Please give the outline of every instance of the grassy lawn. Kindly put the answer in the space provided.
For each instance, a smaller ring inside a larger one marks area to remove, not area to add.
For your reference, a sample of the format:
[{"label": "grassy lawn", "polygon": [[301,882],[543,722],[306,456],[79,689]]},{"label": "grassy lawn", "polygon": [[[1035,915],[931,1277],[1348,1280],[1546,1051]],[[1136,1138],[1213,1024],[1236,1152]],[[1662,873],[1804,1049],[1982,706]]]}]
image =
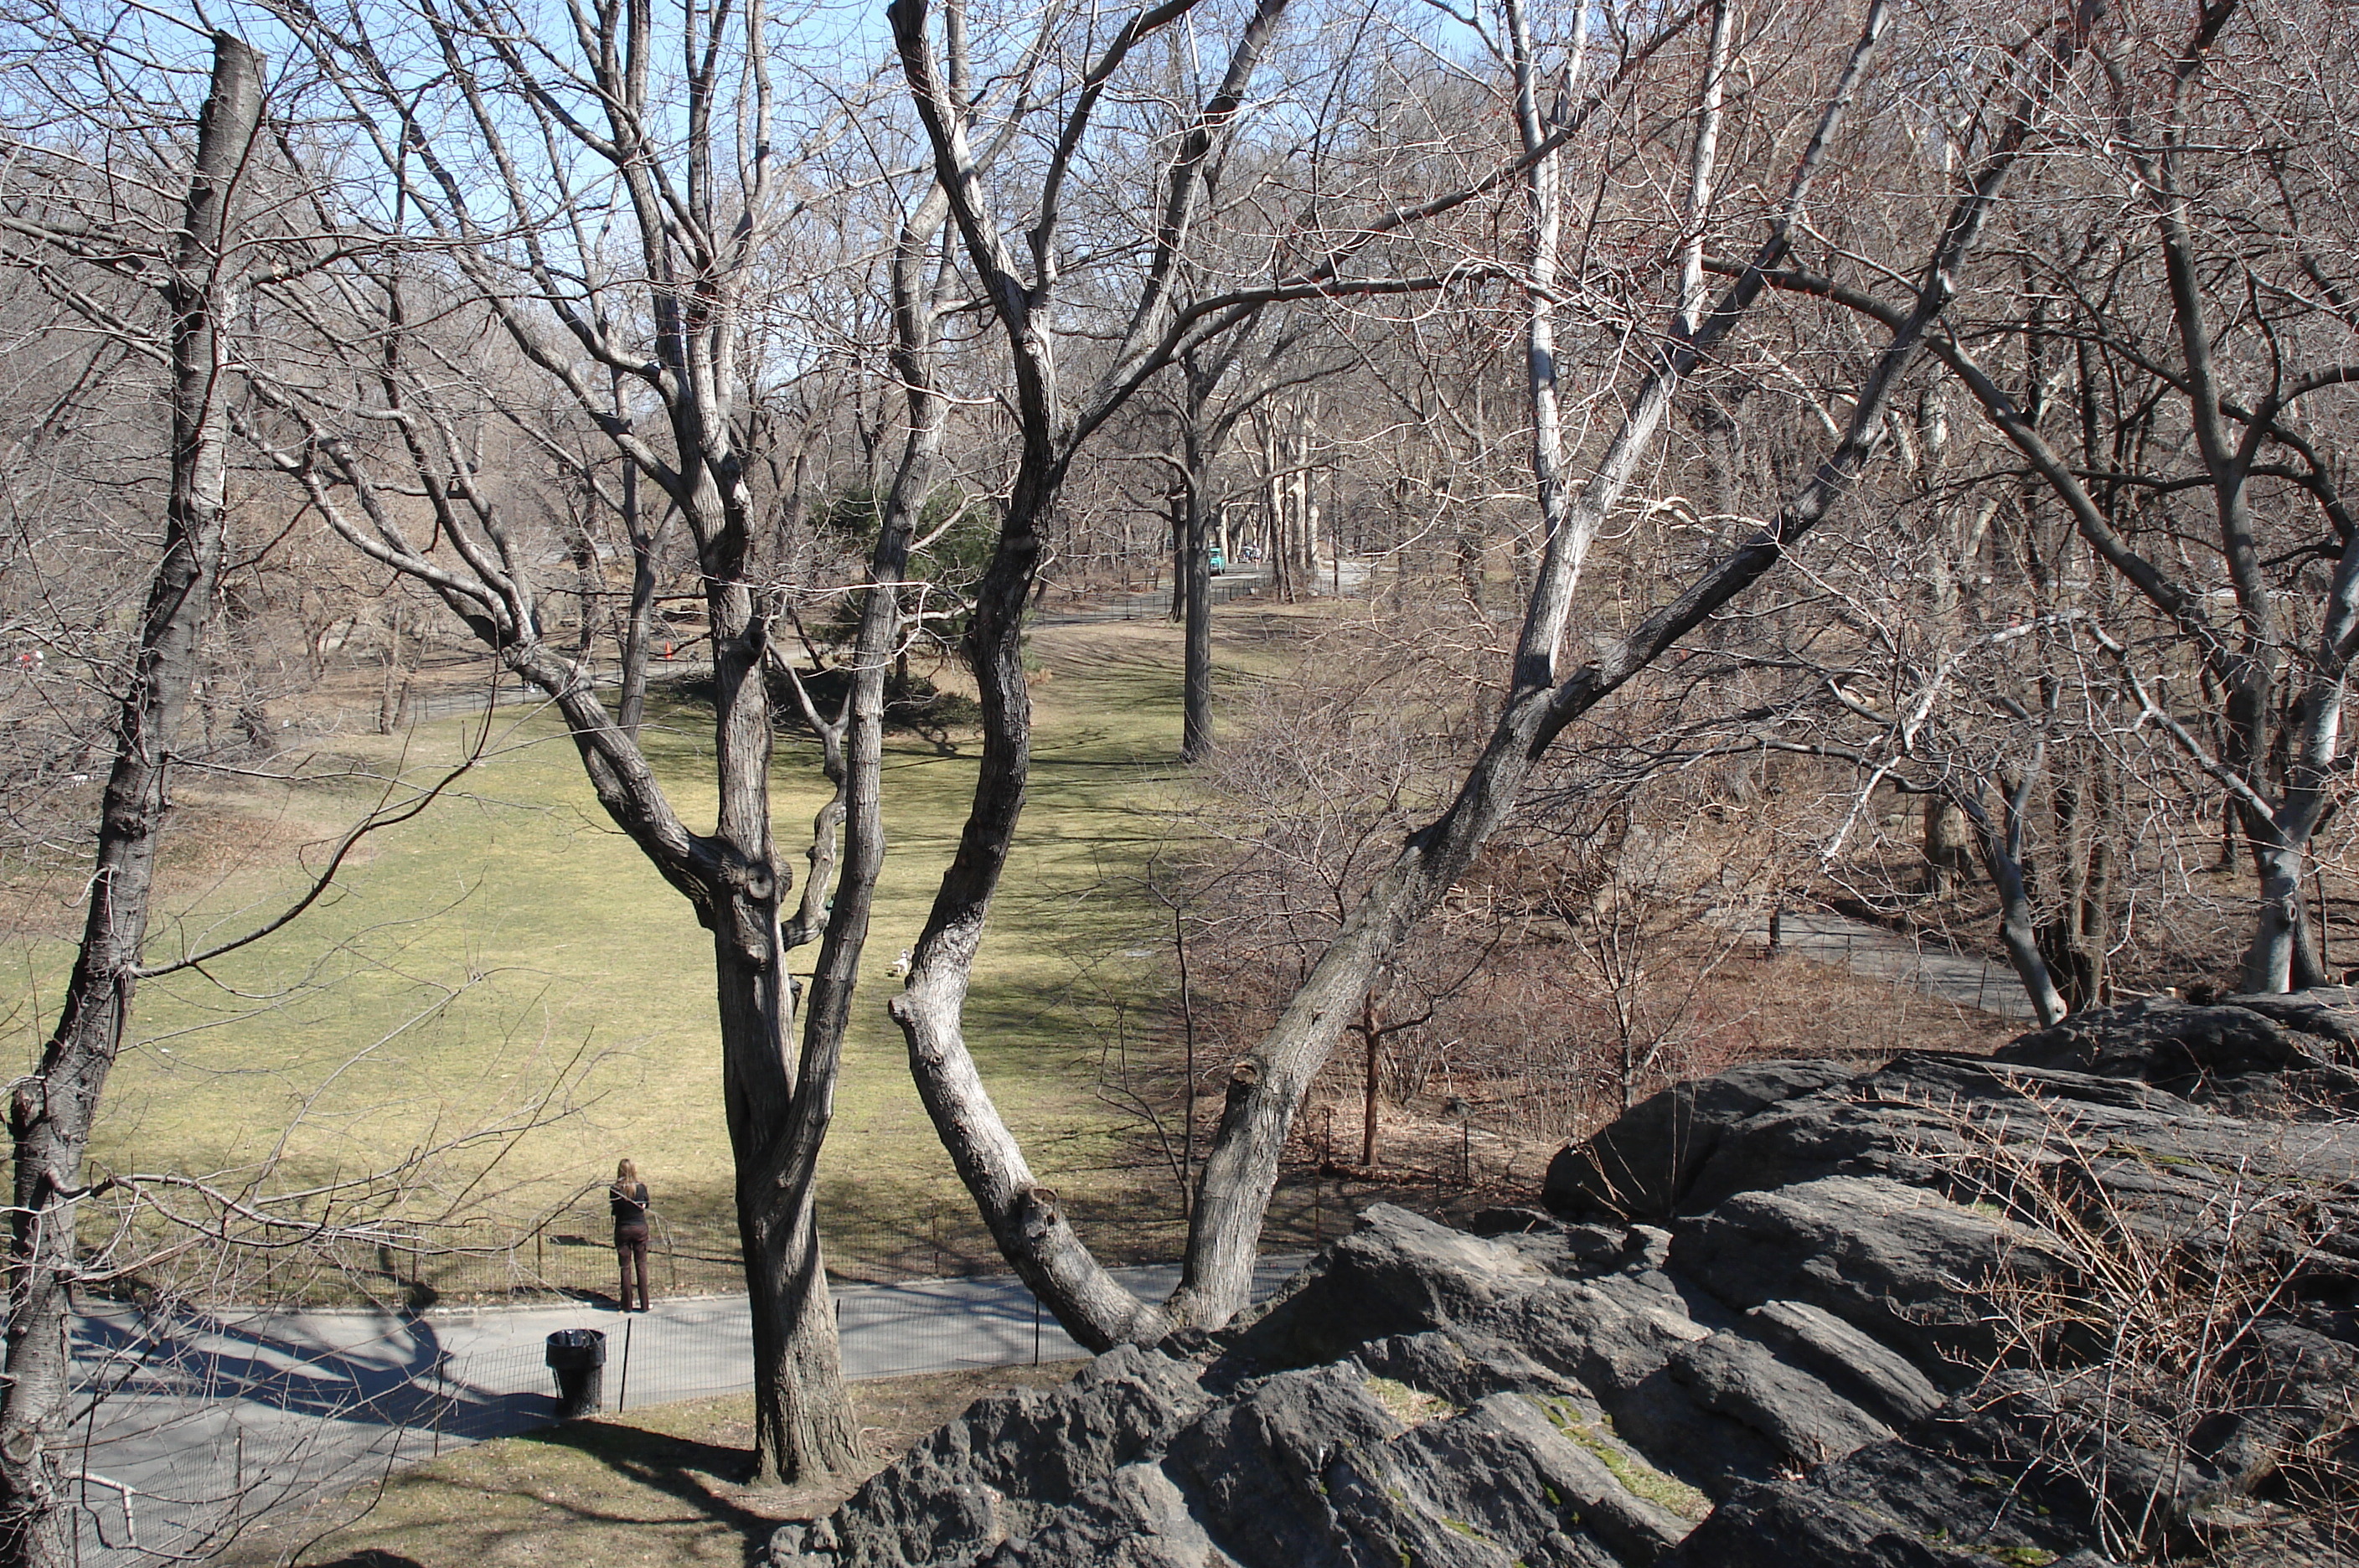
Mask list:
[{"label": "grassy lawn", "polygon": [[[485,760],[420,819],[370,840],[335,894],[288,931],[223,961],[145,986],[94,1152],[102,1168],[256,1179],[280,1191],[386,1168],[438,1143],[459,1146],[422,1167],[403,1212],[475,1224],[456,1237],[495,1245],[598,1186],[624,1153],[638,1160],[658,1199],[658,1290],[728,1290],[736,1280],[707,933],[600,811],[560,727],[527,709],[504,709],[493,719]],[[1107,1091],[1125,1049],[1148,1068],[1170,1052],[1169,917],[1142,888],[1165,820],[1142,808],[1178,798],[1178,633],[1168,623],[1141,622],[1044,627],[1031,645],[1038,723],[1030,803],[968,1001],[969,1040],[991,1091],[1038,1171],[1110,1261],[1172,1256],[1181,1235],[1174,1190],[1145,1127]],[[884,1014],[895,956],[916,938],[973,790],[973,742],[944,751],[914,738],[891,745],[885,785],[890,851],[822,1171],[831,1266],[853,1278],[937,1271],[997,1261],[910,1085],[901,1038]],[[153,955],[217,942],[280,905],[310,861],[379,797],[360,779],[303,786],[190,777]],[[0,996],[0,1040],[28,1064],[51,1018],[79,917],[82,872],[68,865],[0,888],[1,957],[15,974]],[[1855,1047],[1940,1043],[1965,1025],[1879,983],[1806,964],[1810,974],[1729,973],[1766,1038],[1823,1039],[1831,1017],[1875,1021]],[[571,1209],[527,1255],[437,1258],[422,1268],[424,1286],[449,1300],[496,1293],[516,1278],[611,1291],[601,1208]],[[1525,1139],[1474,1134],[1429,1106],[1388,1118],[1386,1162],[1443,1192],[1471,1159],[1478,1188],[1531,1174],[1556,1127]],[[318,762],[417,779],[437,777],[484,734],[480,715],[384,739],[359,724],[321,734]],[[710,820],[709,731],[693,710],[654,714],[645,742],[690,824]],[[1231,684],[1278,669],[1317,606],[1298,612],[1223,612],[1218,665]],[[1332,1235],[1354,1185],[1290,1166],[1272,1205],[1267,1244],[1285,1249]],[[786,740],[774,775],[781,846],[796,862],[821,792],[810,744]],[[1305,1112],[1308,1135],[1350,1142],[1358,1126],[1356,1058],[1327,1073]],[[221,1295],[350,1297],[352,1281],[273,1266],[269,1276],[213,1285]],[[390,1253],[346,1264],[401,1276],[367,1289],[421,1301],[417,1267]]]},{"label": "grassy lawn", "polygon": [[693,1564],[742,1565],[780,1521],[821,1517],[909,1444],[986,1394],[1064,1382],[1076,1363],[877,1380],[851,1387],[864,1460],[853,1474],[801,1488],[760,1490],[742,1484],[751,1461],[751,1396],[702,1400],[569,1424],[469,1448],[294,1513],[264,1520],[212,1561],[234,1568],[516,1568],[537,1563],[576,1563],[605,1568],[682,1568]]},{"label": "grassy lawn", "polygon": [[[562,730],[541,715],[505,708],[493,721],[487,759],[422,818],[374,839],[336,895],[284,933],[217,964],[143,987],[133,1040],[115,1073],[97,1158],[113,1170],[249,1172],[275,1159],[279,1185],[379,1169],[424,1146],[534,1122],[527,1130],[484,1137],[436,1162],[412,1208],[514,1221],[603,1178],[622,1153],[636,1158],[673,1222],[723,1225],[731,1212],[707,934],[597,807]],[[1039,734],[1025,832],[995,912],[968,1012],[971,1044],[994,1093],[1042,1172],[1086,1214],[1158,1181],[1131,1156],[1130,1122],[1099,1095],[1102,1046],[1160,1007],[1168,968],[1136,880],[1154,850],[1158,822],[1135,809],[1169,790],[1178,728],[1177,632],[1161,623],[1046,628],[1034,639]],[[891,747],[885,783],[889,855],[825,1164],[829,1223],[841,1267],[907,1250],[973,1254],[988,1248],[909,1083],[900,1037],[883,1013],[892,959],[916,938],[973,789],[973,742],[948,755],[915,739]],[[299,850],[310,855],[375,800],[375,788],[215,783],[185,790],[189,811],[154,953],[220,940],[284,897]],[[30,1061],[69,956],[76,878],[15,889],[20,1006],[5,1020],[16,1058]],[[444,768],[484,731],[480,717],[426,725],[400,741],[338,733],[321,749],[415,780]],[[709,737],[690,710],[652,719],[647,747],[690,825],[710,819]],[[787,741],[775,776],[781,846],[793,856],[821,799],[810,745]]]}]

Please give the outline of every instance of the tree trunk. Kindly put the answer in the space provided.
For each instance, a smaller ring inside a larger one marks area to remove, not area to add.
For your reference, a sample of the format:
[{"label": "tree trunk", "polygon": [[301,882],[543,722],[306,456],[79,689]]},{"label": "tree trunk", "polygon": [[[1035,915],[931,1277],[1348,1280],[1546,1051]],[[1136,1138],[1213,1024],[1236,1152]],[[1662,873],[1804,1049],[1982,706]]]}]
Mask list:
[{"label": "tree trunk", "polygon": [[407,661],[403,653],[402,604],[397,596],[391,599],[388,615],[387,644],[385,655],[376,731],[381,736],[396,734],[404,716],[409,687]]},{"label": "tree trunk", "polygon": [[834,1051],[802,1051],[799,1077],[790,1076],[792,1002],[786,972],[780,907],[790,885],[772,839],[769,767],[775,736],[764,668],[766,626],[743,580],[748,539],[741,507],[715,494],[702,513],[730,519],[704,552],[713,664],[718,817],[715,835],[724,858],[700,913],[713,931],[725,1100],[737,1184],[739,1221],[753,1323],[757,1473],[788,1483],[846,1468],[857,1456],[855,1426],[842,1387],[832,1316],[812,1214],[817,1160],[832,1108]]},{"label": "tree trunk", "polygon": [[995,1107],[962,1036],[962,1007],[973,964],[1025,800],[1032,714],[1021,663],[1022,612],[1039,554],[1036,521],[1051,498],[1042,479],[1043,456],[1029,454],[1006,506],[994,559],[978,588],[966,643],[984,714],[982,748],[970,812],[917,945],[906,989],[887,1005],[907,1040],[912,1075],[930,1119],[1001,1252],[1079,1343],[1096,1352],[1125,1342],[1153,1343],[1174,1326],[1162,1312],[1140,1301],[1100,1265],[1063,1215],[1057,1192],[1038,1182],[1016,1140]]},{"label": "tree trunk", "polygon": [[2321,984],[2325,979],[2310,933],[2301,887],[2305,846],[2272,828],[2263,828],[2270,835],[2266,841],[2256,833],[2252,845],[2259,884],[2260,904],[2255,935],[2243,962],[2242,988],[2248,993],[2279,993]]},{"label": "tree trunk", "polygon": [[[816,1144],[824,1134],[824,1113],[816,1135],[793,1136],[810,1113],[788,1078],[788,1010],[781,951],[766,965],[748,964],[728,920],[715,937],[726,1109],[736,1173],[736,1203],[753,1337],[756,1470],[764,1480],[785,1483],[846,1468],[857,1456],[855,1425],[842,1383],[834,1319],[815,1221]],[[798,1158],[803,1142],[810,1145],[810,1158]]]},{"label": "tree trunk", "polygon": [[2068,1009],[2075,1012],[2104,1001],[2112,922],[2111,902],[2109,777],[2103,755],[2089,756],[2071,775],[2077,782],[2060,782],[2053,794],[2056,849],[2062,864],[2059,878],[2059,908],[2039,931],[2039,947]]},{"label": "tree trunk", "polygon": [[1952,887],[1954,878],[1972,869],[1974,841],[1965,816],[1954,802],[1938,793],[1926,796],[1922,809],[1922,844],[1925,891],[1936,895],[1946,893]]},{"label": "tree trunk", "polygon": [[1211,702],[1210,580],[1208,520],[1203,500],[1210,476],[1203,449],[1191,429],[1186,443],[1187,471],[1182,486],[1181,503],[1184,539],[1180,555],[1184,590],[1183,721],[1181,760],[1196,762],[1209,754],[1213,741]]},{"label": "tree trunk", "polygon": [[596,505],[595,485],[585,479],[584,517],[568,528],[566,543],[575,570],[578,613],[573,657],[577,662],[587,664],[591,659],[599,620],[598,608],[601,597],[600,555],[585,521],[589,508]]},{"label": "tree trunk", "polygon": [[1364,1171],[1373,1171],[1375,1164],[1378,1133],[1381,1028],[1373,989],[1364,999],[1359,1030],[1364,1037],[1364,1091],[1361,1163]]},{"label": "tree trunk", "polygon": [[788,1014],[782,950],[766,965],[751,965],[725,924],[715,939],[724,1067],[724,1098],[736,1173],[736,1206],[753,1337],[756,1475],[764,1482],[788,1483],[847,1467],[857,1455],[855,1422],[842,1387],[833,1309],[821,1258],[814,1205],[815,1160],[799,1160],[791,1135],[800,1108],[786,1072]]},{"label": "tree trunk", "polygon": [[1259,441],[1260,478],[1258,495],[1262,549],[1270,576],[1271,593],[1278,602],[1290,603],[1292,598],[1290,567],[1283,548],[1285,494],[1279,473],[1281,461],[1274,423],[1266,417],[1256,416],[1256,426]]},{"label": "tree trunk", "polygon": [[1288,441],[1288,463],[1293,470],[1293,522],[1288,534],[1295,548],[1295,581],[1312,600],[1319,596],[1319,489],[1311,476],[1311,411],[1308,402],[1295,403],[1295,433]]},{"label": "tree trunk", "polygon": [[[647,527],[638,493],[639,465],[626,458],[622,464],[620,508],[624,532],[632,550],[633,580],[619,639],[620,680],[617,715],[622,733],[636,740],[643,723],[649,657],[654,631],[654,604],[657,583],[657,554],[661,528]],[[620,370],[612,372],[612,411],[619,426],[627,417]]]},{"label": "tree trunk", "polygon": [[2069,1012],[2069,1005],[2054,985],[2054,977],[2040,949],[2038,931],[2020,865],[2003,857],[1994,860],[1993,879],[2000,893],[2000,934],[2002,944],[2034,1007],[2035,1015],[2044,1029],[2060,1021]]},{"label": "tree trunk", "polygon": [[788,1483],[850,1466],[858,1457],[856,1421],[842,1384],[837,1323],[822,1260],[811,1184],[801,1181],[785,1204],[765,1192],[748,1192],[740,1181],[739,1210],[755,1344],[757,1482]]},{"label": "tree trunk", "polygon": [[220,331],[235,310],[232,237],[236,227],[237,183],[260,119],[264,57],[239,39],[215,33],[213,73],[166,294],[171,310],[171,470],[164,553],[147,597],[134,673],[119,711],[116,754],[105,790],[86,925],[57,1028],[34,1074],[16,1084],[10,1109],[16,1192],[10,1219],[6,1381],[0,1388],[0,1564],[64,1568],[79,1560],[72,1509],[58,1459],[72,1393],[67,1323],[79,1262],[76,1228],[83,1156],[107,1078],[127,1026],[148,919],[158,835],[169,807],[167,771],[197,669],[199,643],[212,612],[224,541],[223,375],[233,355]]},{"label": "tree trunk", "polygon": [[1190,531],[1188,520],[1190,503],[1184,480],[1175,484],[1169,506],[1169,554],[1172,569],[1172,579],[1168,617],[1173,623],[1185,624],[1188,613],[1189,558]]},{"label": "tree trunk", "polygon": [[896,372],[906,390],[910,420],[904,452],[883,508],[854,646],[852,682],[842,714],[842,863],[804,1009],[801,1072],[788,1112],[756,1165],[740,1160],[740,1214],[756,1335],[757,1448],[761,1454],[823,1457],[830,1469],[857,1458],[857,1431],[842,1390],[836,1327],[816,1228],[814,1183],[886,849],[881,804],[882,732],[886,671],[900,650],[898,584],[904,581],[919,509],[929,493],[942,431],[943,405],[932,387],[933,322],[941,301],[929,307],[921,293],[920,261],[947,209],[938,194],[923,203],[903,232],[895,264]]}]

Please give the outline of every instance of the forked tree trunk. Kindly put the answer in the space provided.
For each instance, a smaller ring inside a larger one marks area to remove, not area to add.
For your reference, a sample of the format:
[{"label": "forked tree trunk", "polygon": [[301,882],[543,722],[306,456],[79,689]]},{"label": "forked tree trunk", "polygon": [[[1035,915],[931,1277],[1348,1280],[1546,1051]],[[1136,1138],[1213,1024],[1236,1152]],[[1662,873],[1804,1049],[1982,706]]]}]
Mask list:
[{"label": "forked tree trunk", "polygon": [[1168,1332],[1170,1323],[1103,1269],[1070,1226],[1056,1192],[1039,1183],[989,1095],[963,1038],[962,1009],[972,966],[1026,794],[1032,716],[1021,663],[1022,611],[1039,550],[1036,523],[1049,499],[1033,471],[1021,475],[1004,514],[998,546],[978,590],[967,643],[983,713],[983,743],[970,814],[919,941],[907,987],[887,1005],[908,1042],[913,1078],[937,1131],[1002,1254],[1081,1344],[1096,1352],[1124,1342],[1151,1343]]},{"label": "forked tree trunk", "polygon": [[263,56],[233,36],[215,33],[212,78],[165,294],[171,314],[172,436],[164,553],[147,597],[132,678],[118,712],[115,758],[105,787],[86,924],[60,1018],[35,1073],[16,1083],[10,1106],[15,1181],[9,1236],[6,1381],[0,1385],[0,1564],[65,1568],[79,1561],[73,1509],[60,1460],[72,1389],[68,1323],[79,1262],[76,1225],[85,1151],[109,1073],[128,1026],[149,914],[158,835],[168,809],[168,769],[198,667],[200,640],[212,613],[224,542],[224,378],[233,356],[221,330],[235,310],[238,178],[257,132],[263,98]]},{"label": "forked tree trunk", "polygon": [[762,968],[747,964],[733,940],[716,934],[727,1121],[734,1156],[736,1206],[754,1349],[756,1443],[759,1480],[782,1483],[843,1467],[856,1454],[855,1423],[841,1381],[836,1324],[816,1226],[814,1164],[794,1158],[795,1085],[788,1080],[789,1007],[783,987],[783,950]]},{"label": "forked tree trunk", "polygon": [[2106,972],[2112,929],[2111,842],[2113,821],[2111,776],[2105,756],[2101,751],[2080,754],[2067,781],[2060,781],[2051,798],[2059,863],[2057,908],[2040,931],[2040,949],[2069,1011],[2102,1005],[2109,989]]},{"label": "forked tree trunk", "polygon": [[716,708],[715,757],[719,797],[715,840],[723,852],[700,900],[700,915],[712,931],[727,1115],[754,1338],[757,1470],[764,1480],[794,1481],[846,1468],[857,1456],[856,1430],[841,1377],[835,1327],[813,1214],[818,1156],[829,1127],[841,1040],[806,1039],[802,1051],[793,1049],[794,998],[788,994],[782,907],[791,884],[773,840],[769,771],[776,734],[764,670],[768,626],[746,583],[751,537],[739,507],[721,492],[732,474],[714,474],[708,461],[701,514],[729,519],[704,548]]},{"label": "forked tree trunk", "polygon": [[[960,112],[933,79],[920,0],[898,0],[891,11],[907,71],[965,234],[1018,360],[1025,452],[969,635],[984,709],[984,743],[973,808],[919,946],[908,988],[891,1008],[906,1033],[920,1096],[1004,1255],[1081,1343],[1095,1347],[1159,1336],[1176,1322],[1219,1324],[1245,1304],[1261,1226],[1288,1128],[1308,1084],[1358,1008],[1380,964],[1469,864],[1552,737],[1761,577],[1848,492],[1877,447],[1892,390],[1950,298],[1991,202],[2028,133],[2027,109],[2016,117],[1949,216],[1908,311],[1859,389],[1850,428],[1808,484],[1761,533],[1709,567],[1591,665],[1560,672],[1579,568],[1688,374],[1743,318],[1782,261],[1801,203],[1880,33],[1886,6],[1877,0],[1759,255],[1694,331],[1677,332],[1563,526],[1552,537],[1517,650],[1509,691],[1492,739],[1442,817],[1410,838],[1358,905],[1270,1033],[1233,1072],[1224,1113],[1193,1213],[1183,1283],[1164,1310],[1138,1301],[1090,1256],[992,1104],[962,1035],[962,1011],[973,963],[1024,799],[1030,725],[1017,657],[1023,590],[1038,551],[1033,528],[1050,506],[1069,457],[1049,401],[1054,371],[1007,245],[973,199]],[[2037,107],[2057,74],[2036,61]],[[1715,5],[1717,40],[1726,38],[1724,8]],[[1682,299],[1680,325],[1696,320]]]},{"label": "forked tree trunk", "polygon": [[2245,955],[2242,982],[2246,992],[2267,993],[2302,989],[2326,983],[2301,887],[2307,861],[2307,834],[2298,839],[2270,823],[2263,829],[2269,838],[2254,838],[2253,853],[2259,881],[2259,904],[2255,935]]},{"label": "forked tree trunk", "polygon": [[[800,1069],[785,1106],[745,1104],[748,1125],[741,1140],[733,1090],[732,1136],[744,1149],[737,1164],[740,1220],[756,1330],[757,1452],[802,1465],[841,1469],[857,1454],[855,1428],[842,1389],[836,1325],[816,1226],[815,1180],[886,850],[881,802],[882,738],[886,675],[901,650],[898,594],[922,506],[932,487],[946,408],[933,387],[935,323],[943,301],[925,295],[922,261],[948,210],[939,191],[921,203],[902,231],[894,264],[895,371],[905,390],[910,418],[902,459],[886,495],[854,640],[849,691],[836,724],[842,739],[837,797],[844,848],[831,908],[818,886],[806,889],[806,909],[825,925],[803,1010]],[[771,1062],[783,1062],[790,997],[761,984],[743,988],[744,998],[779,1019]],[[730,954],[719,952],[726,988]]]},{"label": "forked tree trunk", "polygon": [[[717,822],[712,835],[693,835],[679,822],[646,759],[571,663],[529,635],[502,646],[504,662],[551,696],[564,716],[603,808],[692,906],[712,938],[724,1107],[735,1175],[736,1210],[753,1339],[757,1475],[786,1483],[843,1469],[856,1458],[856,1432],[841,1377],[834,1319],[815,1221],[816,1164],[829,1127],[850,985],[866,929],[866,897],[880,849],[848,825],[835,914],[829,920],[799,1052],[793,1039],[796,1011],[786,970],[785,902],[793,884],[773,840],[768,774],[775,731],[764,677],[768,626],[746,583],[748,534],[725,486],[726,466],[708,457],[685,498],[683,516],[722,519],[700,530],[712,630]],[[875,729],[886,659],[870,662],[853,689]],[[312,500],[334,519],[332,496],[315,487]]]}]

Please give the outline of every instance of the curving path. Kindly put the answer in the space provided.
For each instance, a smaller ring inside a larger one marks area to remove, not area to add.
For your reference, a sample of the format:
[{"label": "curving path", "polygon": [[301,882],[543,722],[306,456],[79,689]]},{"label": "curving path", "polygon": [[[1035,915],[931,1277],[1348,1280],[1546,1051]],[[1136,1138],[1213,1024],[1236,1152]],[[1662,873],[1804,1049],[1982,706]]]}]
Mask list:
[{"label": "curving path", "polygon": [[[623,1315],[595,1303],[398,1313],[353,1312],[190,1313],[156,1322],[130,1311],[92,1312],[75,1322],[75,1347],[87,1400],[77,1458],[84,1563],[118,1564],[192,1548],[229,1519],[344,1489],[455,1445],[525,1432],[554,1420],[555,1387],[542,1359],[546,1335],[560,1329],[593,1328],[608,1335],[603,1404],[609,1411],[745,1390],[752,1386],[750,1328],[742,1295],[664,1301],[644,1314]],[[1075,1358],[1085,1355],[1013,1276],[842,1288],[836,1293],[846,1376],[858,1379]],[[1176,1265],[1117,1270],[1142,1295],[1165,1295],[1178,1280]],[[1256,1297],[1272,1292],[1303,1260],[1266,1258],[1256,1274]]]}]

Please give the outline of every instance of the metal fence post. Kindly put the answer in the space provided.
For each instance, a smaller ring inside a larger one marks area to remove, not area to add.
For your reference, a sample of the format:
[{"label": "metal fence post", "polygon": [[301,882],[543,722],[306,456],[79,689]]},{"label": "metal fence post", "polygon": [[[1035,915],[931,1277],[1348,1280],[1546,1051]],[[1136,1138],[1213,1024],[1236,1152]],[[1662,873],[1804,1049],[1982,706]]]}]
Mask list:
[{"label": "metal fence post", "polygon": [[625,1342],[623,1349],[616,1408],[618,1413],[626,1407],[628,1380],[635,1319],[626,1316],[625,1323]]}]

